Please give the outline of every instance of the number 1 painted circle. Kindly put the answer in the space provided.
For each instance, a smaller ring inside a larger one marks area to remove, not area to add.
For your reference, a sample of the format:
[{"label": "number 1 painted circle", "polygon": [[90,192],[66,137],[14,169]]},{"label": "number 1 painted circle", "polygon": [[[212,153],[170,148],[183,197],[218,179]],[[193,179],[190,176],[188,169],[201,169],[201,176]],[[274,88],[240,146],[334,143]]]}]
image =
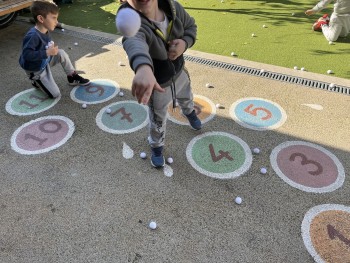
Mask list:
[{"label": "number 1 painted circle", "polygon": [[322,193],[333,191],[341,187],[345,179],[345,174],[343,166],[335,155],[318,145],[307,142],[299,141],[289,141],[281,144],[274,148],[270,156],[270,159],[272,167],[280,178],[290,185],[298,189],[308,192]]},{"label": "number 1 painted circle", "polygon": [[252,163],[252,155],[249,146],[241,139],[231,134],[222,132],[208,132],[193,138],[187,146],[186,153],[187,158],[194,169],[203,174],[214,178],[223,179],[228,179],[238,177],[247,171],[250,167]]},{"label": "number 1 painted circle", "polygon": [[24,124],[17,129],[12,136],[11,141],[11,145],[12,149],[21,154],[31,155],[43,153],[48,152],[59,147],[65,143],[72,135],[74,131],[74,123],[69,119],[65,117],[61,116],[45,116],[47,117],[42,117]]},{"label": "number 1 painted circle", "polygon": [[244,127],[259,131],[276,129],[284,124],[287,118],[287,116],[284,110],[281,106],[274,102],[265,99],[252,97],[250,98],[244,98],[237,101],[231,105],[230,110],[230,115],[235,122]]},{"label": "number 1 painted circle", "polygon": [[9,114],[21,116],[27,115],[31,115],[39,113],[44,111],[52,107],[59,101],[60,97],[53,99],[50,98],[40,90],[33,88],[26,90],[19,93],[14,96],[8,101],[6,105],[6,109]]},{"label": "number 1 painted circle", "polygon": [[326,204],[312,207],[305,215],[301,227],[304,244],[309,252],[317,263],[323,263],[327,262],[338,263],[342,263],[349,262],[350,258],[350,207],[334,204]]},{"label": "number 1 painted circle", "polygon": [[89,85],[83,86],[78,86],[72,89],[70,95],[72,100],[79,103],[94,104],[105,102],[113,98],[118,94],[120,90],[119,85],[115,82],[110,80],[104,79],[96,79],[91,81]]}]

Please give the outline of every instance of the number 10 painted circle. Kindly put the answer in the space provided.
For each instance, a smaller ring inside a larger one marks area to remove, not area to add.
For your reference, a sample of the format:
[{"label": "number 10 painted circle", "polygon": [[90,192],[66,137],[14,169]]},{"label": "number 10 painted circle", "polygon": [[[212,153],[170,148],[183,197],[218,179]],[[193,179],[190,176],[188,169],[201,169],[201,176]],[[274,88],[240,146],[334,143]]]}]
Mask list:
[{"label": "number 10 painted circle", "polygon": [[283,125],[287,118],[287,116],[283,108],[276,103],[265,99],[252,97],[250,98],[244,98],[237,101],[231,105],[230,110],[230,114],[233,119],[240,125],[244,127],[259,131],[275,129]]},{"label": "number 10 painted circle", "polygon": [[187,146],[186,153],[187,158],[194,169],[203,174],[212,177],[220,179],[228,179],[238,177],[247,171],[250,167],[252,163],[252,155],[249,146],[241,139],[231,134],[220,132],[208,132],[193,138]]},{"label": "number 10 painted circle", "polygon": [[65,117],[61,116],[47,116],[36,119],[24,124],[17,129],[12,136],[11,141],[12,149],[16,151],[21,154],[28,154],[26,155],[38,154],[48,152],[59,147],[65,143],[72,135],[74,131],[74,123],[69,119]]},{"label": "number 10 painted circle", "polygon": [[298,189],[308,192],[322,193],[326,192],[330,192],[335,190],[342,186],[345,178],[344,168],[336,156],[321,146],[307,142],[299,141],[288,141],[279,145],[271,151],[270,159],[272,167],[280,178],[290,185]]}]

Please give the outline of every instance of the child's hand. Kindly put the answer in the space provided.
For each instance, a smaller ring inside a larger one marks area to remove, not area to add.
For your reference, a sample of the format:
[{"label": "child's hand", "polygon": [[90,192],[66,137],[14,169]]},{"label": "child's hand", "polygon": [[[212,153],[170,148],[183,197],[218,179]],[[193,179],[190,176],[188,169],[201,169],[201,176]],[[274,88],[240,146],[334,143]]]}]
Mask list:
[{"label": "child's hand", "polygon": [[314,10],[310,9],[308,10],[307,11],[306,9],[305,14],[309,16],[315,14],[316,12]]},{"label": "child's hand", "polygon": [[51,45],[53,46],[49,46],[46,51],[48,57],[49,56],[54,56],[58,54],[58,46]]},{"label": "child's hand", "polygon": [[170,60],[174,60],[184,53],[186,49],[186,43],[184,40],[180,39],[176,39],[171,41],[167,44],[169,44],[168,57]]},{"label": "child's hand", "polygon": [[148,102],[152,94],[153,90],[156,90],[160,92],[164,92],[164,89],[160,87],[155,78],[152,69],[149,65],[142,65],[137,68],[137,70],[133,80],[132,87],[132,95],[136,97],[139,103],[145,104],[145,106]]}]

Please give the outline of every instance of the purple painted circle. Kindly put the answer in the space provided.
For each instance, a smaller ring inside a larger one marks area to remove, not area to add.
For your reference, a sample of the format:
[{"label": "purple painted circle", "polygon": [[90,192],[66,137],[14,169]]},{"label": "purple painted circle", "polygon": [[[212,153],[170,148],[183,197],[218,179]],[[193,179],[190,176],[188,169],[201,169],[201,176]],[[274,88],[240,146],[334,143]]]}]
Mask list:
[{"label": "purple painted circle", "polygon": [[336,182],[339,174],[337,166],[329,156],[323,152],[315,148],[305,145],[292,145],[280,150],[276,158],[278,166],[282,173],[288,178],[294,182],[308,187],[319,188],[329,186]]}]

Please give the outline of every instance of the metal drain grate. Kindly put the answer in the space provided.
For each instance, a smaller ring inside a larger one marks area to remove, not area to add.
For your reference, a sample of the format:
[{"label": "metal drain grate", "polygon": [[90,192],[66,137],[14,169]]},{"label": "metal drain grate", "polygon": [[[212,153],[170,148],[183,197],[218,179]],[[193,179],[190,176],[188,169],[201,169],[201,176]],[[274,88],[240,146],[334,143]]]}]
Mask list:
[{"label": "metal drain grate", "polygon": [[[267,71],[261,71],[261,69],[252,68],[244,66],[223,62],[193,56],[184,54],[185,60],[195,63],[208,66],[237,72],[251,75],[284,82],[291,83],[308,87],[320,89],[343,94],[350,95],[350,87],[343,86],[335,84],[308,79],[285,74]],[[56,32],[64,34],[71,36],[106,44],[111,44],[119,46],[123,46],[122,45],[121,41],[115,40],[109,38],[83,33],[70,30],[65,30],[64,32],[58,31],[54,31]]]}]

